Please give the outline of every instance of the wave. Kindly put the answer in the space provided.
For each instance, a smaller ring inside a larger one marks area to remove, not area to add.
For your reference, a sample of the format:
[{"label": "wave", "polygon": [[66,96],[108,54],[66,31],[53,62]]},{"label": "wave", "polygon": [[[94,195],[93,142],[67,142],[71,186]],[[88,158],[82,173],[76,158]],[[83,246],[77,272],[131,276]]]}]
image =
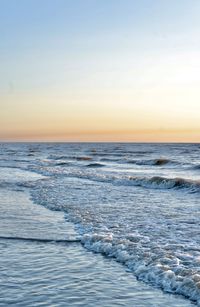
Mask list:
[{"label": "wave", "polygon": [[69,173],[68,177],[76,177],[80,179],[87,179],[93,181],[110,183],[116,185],[126,185],[124,186],[130,185],[153,189],[177,189],[175,190],[183,189],[187,190],[189,192],[193,193],[200,192],[200,181],[198,180],[193,180],[179,177],[171,178],[159,176],[148,177],[132,176],[119,176],[100,174],[102,173],[96,174],[87,174],[81,173],[79,172],[76,176],[75,174],[71,175]]},{"label": "wave", "polygon": [[93,168],[103,167],[104,165],[105,164],[97,163],[91,163],[85,166]]},{"label": "wave", "polygon": [[79,243],[82,241],[78,238],[70,239],[53,239],[37,238],[21,237],[4,236],[0,236],[0,240],[14,240],[27,241],[34,242],[51,243]]},{"label": "wave", "polygon": [[165,158],[159,158],[157,159],[141,160],[128,160],[127,163],[139,165],[144,165],[161,166],[168,164],[173,164],[171,165],[180,164],[176,161]]},{"label": "wave", "polygon": [[[160,167],[164,166],[175,167],[185,167],[196,170],[200,169],[200,165],[196,165],[188,163],[182,163],[178,161],[171,159],[165,158],[145,159],[141,160],[135,159],[127,159],[124,157],[103,157],[105,158],[98,157],[101,159],[97,159],[97,162],[92,158],[94,157],[84,156],[58,156],[54,157],[48,157],[48,159],[54,160],[56,161],[61,160],[54,165],[57,166],[68,166],[72,165],[73,161],[69,161],[69,160],[88,162],[93,160],[94,162],[86,166],[91,167],[105,166],[102,162],[102,164],[98,162],[98,161],[103,162],[113,163],[120,164],[131,164],[139,166],[151,166]],[[25,160],[19,160],[15,162],[29,162],[31,161]],[[73,166],[79,166],[79,164],[75,165],[75,163]],[[51,162],[47,160],[46,162]]]},{"label": "wave", "polygon": [[183,178],[177,178],[179,177],[171,178],[156,176],[155,176],[148,178],[131,177],[129,179],[133,181],[135,185],[152,188],[172,189],[188,189],[192,192],[199,192],[200,190],[200,181]]},{"label": "wave", "polygon": [[[41,194],[37,191],[33,191],[32,195],[34,202],[42,205],[52,210],[60,210],[66,212],[69,221],[74,223],[79,234],[81,243],[84,247],[96,253],[100,253],[110,258],[113,258],[127,267],[130,272],[133,272],[138,279],[163,289],[164,291],[182,295],[200,303],[200,287],[199,260],[199,247],[191,244],[188,250],[186,245],[182,243],[180,237],[176,239],[172,240],[168,237],[168,220],[159,220],[159,216],[157,222],[146,214],[146,218],[150,219],[148,228],[145,228],[145,224],[141,224],[141,216],[137,221],[137,217],[132,214],[123,212],[122,216],[115,215],[117,207],[110,210],[105,206],[102,211],[102,207],[97,207],[90,203],[85,208],[81,205],[69,204],[63,207],[63,202],[61,186],[57,181],[58,194],[54,194],[55,190],[51,194],[53,183],[50,184],[45,197],[41,188]],[[155,184],[159,184],[165,180],[174,180],[176,185],[188,184],[188,180],[181,178],[170,179],[161,177],[153,177],[148,179]],[[154,232],[157,226],[161,227],[162,222],[165,224],[163,229],[158,228],[158,232]],[[190,226],[187,221],[183,224],[187,230]],[[131,224],[134,224],[135,230],[131,231]],[[59,207],[59,195],[62,200]],[[159,234],[160,240],[155,237]],[[191,253],[193,247],[195,252]],[[65,191],[65,186],[63,186],[63,191]],[[129,215],[131,220],[128,222]],[[188,243],[190,242],[190,238],[188,238]],[[109,213],[107,217],[106,211]],[[132,182],[132,178],[129,182]]]},{"label": "wave", "polygon": [[22,167],[11,165],[13,166],[9,165],[0,165],[0,168],[13,169],[20,169],[24,170],[24,168]]},{"label": "wave", "polygon": [[[162,220],[162,215],[159,215],[159,210],[156,209],[152,220],[150,214],[153,209],[150,205],[148,210],[144,207],[137,206],[140,210],[137,218],[137,210],[131,214],[131,209],[127,207],[127,213],[119,207],[113,205],[113,209],[106,205],[105,207],[97,206],[86,197],[86,200],[80,196],[81,201],[80,204],[77,197],[72,205],[67,195],[65,207],[63,199],[66,192],[70,195],[70,191],[67,188],[65,182],[53,180],[47,183],[48,187],[40,185],[36,190],[32,191],[33,202],[43,205],[52,210],[60,210],[66,212],[68,220],[76,224],[76,228],[81,238],[81,242],[85,248],[97,253],[100,253],[110,258],[113,258],[125,265],[137,278],[171,293],[181,294],[195,301],[200,301],[200,277],[198,269],[199,267],[199,253],[198,244],[188,248],[186,244],[190,244],[190,237],[187,235],[187,243],[181,243],[182,232],[179,232],[180,228],[187,229],[191,228],[192,219],[186,220],[185,211],[178,227],[176,218],[171,220],[174,228],[170,228],[169,219]],[[86,172],[76,172],[75,177],[97,181],[107,182],[112,184],[141,186],[146,188],[165,189],[188,189],[191,191],[200,191],[200,182],[191,180],[184,178],[171,178],[156,176],[151,177],[129,176],[112,176],[109,174],[103,174],[99,169],[98,173],[91,170]],[[196,249],[190,256],[191,248],[198,249],[196,254]],[[170,200],[168,208],[166,212],[170,212],[171,208]],[[170,233],[174,233],[173,240]],[[133,231],[130,230],[133,223]],[[77,196],[79,191],[75,191]],[[147,229],[145,226],[147,221]],[[162,223],[164,226],[162,230]]]},{"label": "wave", "polygon": [[186,268],[183,266],[179,265],[180,259],[173,255],[168,254],[162,255],[162,250],[160,255],[148,252],[141,251],[138,245],[138,239],[135,241],[125,239],[121,240],[116,239],[110,234],[87,233],[82,237],[81,241],[85,248],[96,253],[100,253],[110,258],[114,258],[121,263],[128,267],[129,271],[133,272],[138,279],[151,284],[160,288],[167,292],[182,295],[197,303],[199,307],[200,304],[200,277],[199,273]]},{"label": "wave", "polygon": [[88,161],[92,160],[92,157],[86,156],[65,156],[61,155],[61,156],[54,155],[50,155],[48,158],[48,159],[55,160],[69,160],[84,161]]},{"label": "wave", "polygon": [[120,163],[124,164],[125,163],[137,165],[142,166],[163,166],[167,165],[172,166],[180,165],[180,162],[170,159],[165,158],[149,159],[145,159],[141,160],[137,159],[132,159],[123,157],[119,158],[113,157],[108,157],[106,158],[101,158],[100,160],[103,162],[111,162]]},{"label": "wave", "polygon": [[174,162],[173,161],[168,159],[160,158],[161,159],[157,159],[153,160],[153,165],[160,166],[170,163]]},{"label": "wave", "polygon": [[187,190],[188,192],[195,193],[200,192],[200,180],[194,180],[186,178],[179,177],[175,177],[153,176],[152,177],[138,176],[118,175],[110,173],[100,172],[94,172],[91,168],[99,168],[103,166],[103,164],[97,163],[92,163],[85,166],[91,170],[86,172],[82,169],[74,170],[66,168],[60,172],[57,170],[50,168],[40,168],[40,170],[32,168],[30,170],[44,176],[53,177],[62,177],[75,178],[93,181],[100,182],[108,183],[116,185],[126,185],[124,186],[130,185],[153,189],[174,189],[178,190],[183,189]]},{"label": "wave", "polygon": [[55,164],[57,165],[55,166],[69,166],[71,164],[68,162],[60,162]]}]

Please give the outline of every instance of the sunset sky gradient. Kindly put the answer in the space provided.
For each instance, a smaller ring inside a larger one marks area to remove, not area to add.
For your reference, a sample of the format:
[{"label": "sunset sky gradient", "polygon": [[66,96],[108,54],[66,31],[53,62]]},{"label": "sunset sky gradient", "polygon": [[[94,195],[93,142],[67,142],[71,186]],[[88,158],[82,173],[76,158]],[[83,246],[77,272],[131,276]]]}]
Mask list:
[{"label": "sunset sky gradient", "polygon": [[14,0],[0,0],[0,141],[126,141],[149,142],[200,142],[200,0],[170,0],[164,1],[154,0]]}]

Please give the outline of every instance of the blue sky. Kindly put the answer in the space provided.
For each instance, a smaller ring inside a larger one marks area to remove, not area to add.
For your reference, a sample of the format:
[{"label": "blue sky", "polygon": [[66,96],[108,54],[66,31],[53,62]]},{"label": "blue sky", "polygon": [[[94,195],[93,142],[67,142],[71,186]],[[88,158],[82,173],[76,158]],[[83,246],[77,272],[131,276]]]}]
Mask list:
[{"label": "blue sky", "polygon": [[199,19],[199,12],[200,4],[196,1],[168,1],[144,0],[140,1],[98,0],[83,1],[71,0],[41,0],[0,0],[0,17],[1,41],[0,56],[3,73],[1,77],[1,89],[13,83],[21,90],[44,86],[55,82],[60,83],[67,77],[71,78],[70,72],[74,70],[77,75],[77,70],[82,70],[87,74],[88,70],[100,70],[99,61],[102,71],[107,69],[103,66],[113,61],[113,67],[123,66],[123,60],[126,56],[148,56],[154,54],[177,52],[184,49],[198,49],[200,44],[197,36],[200,24]]},{"label": "blue sky", "polygon": [[[189,93],[183,93],[184,97],[189,97],[192,90],[199,99],[198,89],[199,83],[200,19],[200,2],[196,0],[170,0],[166,1],[154,0],[81,0],[0,0],[0,94],[2,108],[6,116],[12,118],[21,116],[15,110],[26,110],[27,97],[23,95],[29,95],[29,105],[38,105],[31,112],[46,109],[49,102],[42,103],[43,97],[50,95],[49,106],[53,113],[52,105],[56,105],[66,113],[73,109],[71,116],[76,116],[76,109],[81,119],[80,109],[93,110],[90,115],[91,121],[95,115],[95,109],[102,114],[110,112],[110,120],[115,110],[115,105],[117,110],[143,114],[148,108],[152,110],[152,115],[146,116],[143,124],[148,129],[163,129],[162,124],[154,125],[157,110],[161,108],[158,117],[169,111],[167,107],[159,107],[159,100],[164,106],[168,102],[161,97],[177,88],[173,102],[178,110],[183,96],[179,94],[180,86],[189,86]],[[172,127],[179,129],[184,128],[187,123],[184,115],[182,127],[180,123]],[[11,129],[5,126],[11,123],[4,120],[6,134],[12,135]],[[183,113],[188,111],[187,99],[183,103]],[[130,124],[123,129],[131,129],[131,119],[126,113]],[[167,120],[164,126],[165,130],[171,123]],[[22,123],[24,120],[22,116],[15,121]],[[101,110],[99,97],[103,97]],[[193,106],[196,113],[197,99]],[[148,100],[147,90],[151,92]],[[36,122],[36,113],[32,120]],[[158,91],[152,94],[156,87]],[[87,130],[94,129],[92,125]],[[43,120],[50,120],[44,116]],[[123,121],[119,126],[123,128]],[[133,125],[133,130],[138,127]],[[195,128],[199,128],[197,122]],[[59,113],[56,118],[59,119]]]}]

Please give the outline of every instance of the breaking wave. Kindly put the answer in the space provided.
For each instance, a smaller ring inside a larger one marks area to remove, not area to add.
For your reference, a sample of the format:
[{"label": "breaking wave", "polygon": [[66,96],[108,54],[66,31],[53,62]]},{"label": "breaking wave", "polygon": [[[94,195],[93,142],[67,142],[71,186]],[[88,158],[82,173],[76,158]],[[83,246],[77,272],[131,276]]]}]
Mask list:
[{"label": "breaking wave", "polygon": [[200,181],[187,179],[183,178],[169,178],[157,176],[152,176],[154,177],[146,178],[130,177],[130,181],[131,180],[137,185],[145,187],[154,188],[171,189],[175,188],[176,189],[188,189],[194,192],[196,192],[200,191]]},{"label": "breaking wave", "polygon": [[112,234],[103,235],[99,234],[85,234],[82,238],[82,244],[88,249],[94,252],[103,254],[103,255],[114,258],[119,262],[127,266],[129,270],[133,272],[138,279],[157,286],[170,293],[180,294],[192,300],[197,302],[199,307],[200,301],[200,273],[185,267],[181,264],[188,259],[188,255],[180,254],[179,257],[172,253],[171,254],[156,247],[150,249],[146,251],[139,248],[141,244],[148,246],[148,242],[142,242],[142,237],[135,236],[125,239],[118,240],[113,237]]},{"label": "breaking wave", "polygon": [[53,169],[51,167],[36,169],[33,166],[30,170],[37,173],[46,176],[55,177],[64,177],[75,178],[93,181],[99,182],[110,183],[116,185],[120,185],[125,186],[129,185],[138,186],[145,188],[154,189],[174,189],[179,190],[184,189],[189,192],[193,193],[200,192],[200,180],[193,180],[188,178],[176,177],[152,176],[153,177],[137,176],[132,176],[108,173],[104,172],[98,172],[93,171],[93,168],[102,168],[104,165],[100,163],[92,163],[87,165],[86,166],[89,171],[85,171],[82,169],[77,169],[79,170],[68,168],[62,169],[61,173],[59,170]]},{"label": "breaking wave", "polygon": [[159,158],[157,159],[141,160],[129,160],[126,162],[133,164],[139,165],[143,166],[141,165],[148,166],[146,165],[158,166],[162,166],[168,164],[174,165],[176,164],[180,164],[176,161],[171,160],[169,159],[163,158]]}]

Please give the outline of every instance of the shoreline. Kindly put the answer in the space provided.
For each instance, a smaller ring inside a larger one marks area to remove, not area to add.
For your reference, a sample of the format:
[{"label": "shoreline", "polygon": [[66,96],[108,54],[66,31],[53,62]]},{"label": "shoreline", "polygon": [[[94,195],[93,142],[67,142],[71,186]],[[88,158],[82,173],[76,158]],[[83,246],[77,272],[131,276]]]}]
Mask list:
[{"label": "shoreline", "polygon": [[[66,236],[72,239],[76,234],[73,228],[73,224],[68,223],[64,218],[64,213],[52,211],[34,203],[30,200],[28,189],[14,191],[10,189],[1,188],[0,193],[1,199],[0,208],[3,209],[1,217],[1,235],[4,228],[4,235],[14,236],[7,239],[0,239],[0,247],[3,270],[3,274],[2,283],[3,287],[0,292],[0,303],[6,304],[13,303],[17,306],[24,304],[27,306],[36,306],[42,302],[48,306],[51,304],[56,304],[56,306],[66,306],[66,304],[80,306],[114,306],[118,305],[127,306],[163,306],[167,304],[171,306],[191,306],[191,302],[180,296],[172,295],[163,292],[159,289],[154,288],[136,279],[132,273],[126,271],[125,267],[113,260],[86,250],[81,244],[77,243],[57,244],[55,240],[66,240]],[[19,231],[21,235],[26,233],[26,239],[18,240],[16,236]],[[33,234],[35,237],[39,236],[38,240],[32,241]],[[41,242],[40,240],[44,240],[44,234],[48,242]]]}]

